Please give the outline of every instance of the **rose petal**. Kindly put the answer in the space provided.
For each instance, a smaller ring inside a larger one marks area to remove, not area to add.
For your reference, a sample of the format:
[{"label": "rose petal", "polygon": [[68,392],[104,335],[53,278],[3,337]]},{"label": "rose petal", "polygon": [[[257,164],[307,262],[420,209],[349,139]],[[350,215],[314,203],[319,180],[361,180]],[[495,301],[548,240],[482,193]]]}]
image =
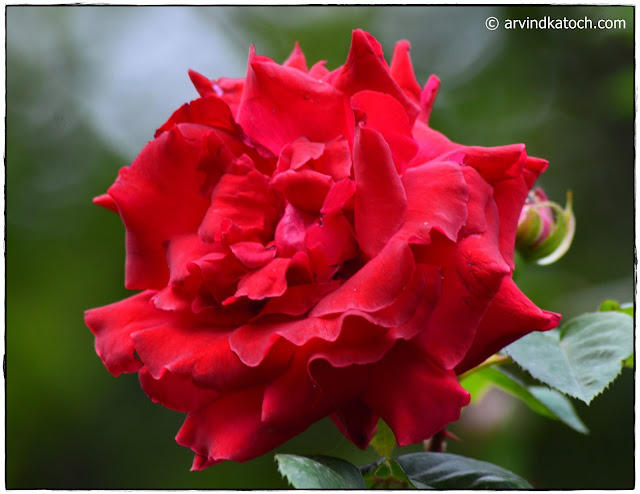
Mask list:
[{"label": "rose petal", "polygon": [[409,55],[410,47],[410,42],[403,40],[396,43],[393,54],[390,69],[391,76],[407,96],[417,103],[420,101],[421,88],[416,79],[411,59]]},{"label": "rose petal", "polygon": [[269,299],[264,307],[260,312],[259,317],[270,314],[282,314],[295,316],[299,316],[309,311],[322,297],[336,289],[341,283],[336,280],[331,280],[327,282],[293,286],[289,286],[284,294],[277,298]]},{"label": "rose petal", "polygon": [[313,163],[313,169],[319,172],[330,176],[336,181],[351,176],[351,169],[352,165],[351,152],[347,138],[340,137],[324,144],[324,151]]},{"label": "rose petal", "polygon": [[[490,185],[486,183],[476,170],[470,167],[461,167],[467,187],[468,192],[467,213],[467,219],[458,236],[463,237],[484,232],[488,227],[485,212],[487,207],[494,208],[493,189]],[[491,207],[488,203],[492,203]]]},{"label": "rose petal", "polygon": [[193,70],[189,69],[188,74],[190,79],[197,91],[201,97],[216,96],[216,93],[213,88],[213,81],[212,81],[203,75]]},{"label": "rose petal", "polygon": [[148,144],[130,166],[121,169],[115,183],[109,188],[108,193],[115,201],[127,231],[126,238],[127,249],[125,286],[130,289],[161,288],[167,283],[169,271],[166,263],[164,243],[174,236],[196,231],[209,205],[209,199],[198,193],[206,179],[206,174],[199,168],[207,132],[205,127],[196,128],[188,124],[179,124]]},{"label": "rose petal", "polygon": [[346,207],[355,194],[356,188],[356,183],[350,178],[345,178],[333,184],[326,196],[320,212],[326,215],[339,213],[342,209]]},{"label": "rose petal", "polygon": [[214,190],[212,196],[211,203],[198,230],[198,234],[207,242],[221,239],[221,228],[225,219],[231,221],[241,232],[238,239],[253,241],[258,239],[269,240],[275,226],[275,221],[279,212],[280,204],[270,187],[266,176],[254,169],[246,173],[227,173],[223,175]]},{"label": "rose petal", "polygon": [[366,449],[377,430],[377,423],[380,417],[372,411],[366,404],[359,400],[343,405],[335,412],[329,415],[333,422],[346,437],[357,446],[362,449]]},{"label": "rose petal", "polygon": [[315,337],[327,341],[334,341],[338,338],[342,324],[340,318],[324,318],[310,317],[292,320],[281,316],[268,316],[240,327],[231,334],[229,340],[231,348],[238,356],[242,362],[248,366],[255,367],[260,364],[277,341],[283,338],[296,346],[302,346]]},{"label": "rose petal", "polygon": [[323,143],[310,142],[307,138],[302,137],[284,147],[280,155],[277,165],[277,171],[281,172],[292,169],[296,170],[311,160],[315,160],[323,154],[325,147]]},{"label": "rose petal", "polygon": [[407,200],[403,186],[392,159],[389,147],[377,131],[359,127],[356,137],[354,153],[354,168],[356,184],[355,209],[355,226],[356,236],[361,249],[369,259],[377,255],[402,224],[407,206]]},{"label": "rose petal", "polygon": [[327,194],[333,182],[332,178],[326,175],[310,170],[287,170],[274,176],[271,181],[272,186],[283,194],[287,201],[298,208],[308,212],[318,212],[321,208]]},{"label": "rose petal", "polygon": [[263,421],[276,428],[285,427],[290,424],[298,424],[303,420],[310,424],[329,414],[358,395],[358,389],[364,389],[367,382],[368,370],[362,366],[352,366],[338,371],[323,361],[318,361],[314,368],[314,377],[308,372],[309,360],[309,354],[313,354],[313,346],[302,351],[297,352],[288,370],[266,387],[262,407],[262,412],[261,416]]},{"label": "rose petal", "polygon": [[353,95],[351,99],[352,108],[363,121],[362,125],[367,128],[378,131],[389,145],[396,168],[400,172],[405,168],[407,163],[414,157],[418,149],[418,144],[413,140],[409,119],[402,106],[397,100],[387,94],[368,90],[364,90]]},{"label": "rose petal", "polygon": [[277,297],[283,294],[287,288],[286,272],[290,264],[290,259],[286,258],[275,258],[263,267],[248,274],[239,281],[237,290],[234,296],[237,297],[245,296],[253,300],[260,300],[271,297]]},{"label": "rose petal", "polygon": [[425,123],[428,123],[430,116],[440,84],[440,80],[436,75],[431,75],[428,80],[422,92],[421,92],[419,101],[422,109],[421,116]]},{"label": "rose petal", "polygon": [[111,196],[107,194],[103,194],[98,196],[93,199],[93,203],[100,206],[112,211],[118,214],[117,204]]},{"label": "rose petal", "polygon": [[533,331],[545,331],[556,327],[562,317],[558,314],[542,310],[533,304],[517,287],[511,278],[505,278],[497,294],[489,306],[476,333],[472,345],[461,363],[456,366],[455,371],[460,374],[480,363],[508,344]]},{"label": "rose petal", "polygon": [[419,234],[428,239],[428,232],[433,228],[443,233],[454,242],[467,219],[468,188],[461,167],[451,162],[431,162],[420,166],[407,169],[402,177],[402,183],[406,192],[408,207],[405,221],[402,227],[402,235],[405,239],[411,234]]},{"label": "rose petal", "polygon": [[489,203],[486,214],[489,224],[487,231],[480,235],[472,235],[454,244],[434,235],[432,245],[421,248],[417,258],[418,262],[428,264],[436,264],[442,267],[442,286],[439,300],[424,329],[415,339],[416,344],[428,355],[444,369],[450,369],[459,363],[471,345],[477,328],[488,305],[495,296],[504,278],[510,276],[511,270],[503,260],[498,248],[497,235],[497,213],[494,205]]},{"label": "rose petal", "polygon": [[415,267],[413,255],[407,244],[403,242],[390,242],[382,251],[335,291],[329,294],[317,304],[309,315],[318,317],[330,314],[339,314],[351,310],[357,310],[365,312],[374,312],[392,304],[412,278]]},{"label": "rose petal", "polygon": [[420,120],[416,120],[413,129],[413,135],[416,141],[419,145],[418,152],[408,164],[406,168],[418,166],[462,147],[461,145],[452,142],[442,134],[430,128]]},{"label": "rose petal", "polygon": [[242,96],[245,82],[244,78],[226,78],[224,77],[219,79],[212,81],[215,94],[228,104],[234,118],[236,118],[238,109]]},{"label": "rose petal", "polygon": [[324,66],[326,65],[326,60],[322,60],[317,62],[313,65],[309,71],[309,76],[317,80],[321,80],[325,78],[329,73],[328,69]]},{"label": "rose petal", "polygon": [[131,297],[109,305],[85,311],[85,323],[95,336],[95,349],[108,371],[116,376],[123,373],[137,372],[143,364],[134,355],[135,346],[130,334],[146,327],[152,327],[162,323],[167,315],[150,304],[150,299],[155,292],[149,290],[137,294]]},{"label": "rose petal", "polygon": [[305,237],[305,247],[309,257],[313,271],[317,274],[320,281],[329,279],[342,267],[343,263],[355,257],[357,253],[357,246],[351,225],[343,215],[336,214],[324,217],[321,224],[313,224],[307,231]]},{"label": "rose petal", "polygon": [[190,413],[176,436],[177,443],[191,449],[197,454],[191,470],[200,470],[224,460],[245,461],[265,453],[304,430],[309,424],[290,424],[285,428],[277,429],[261,421],[261,408],[263,392],[263,387],[255,387],[225,395],[204,408]]},{"label": "rose petal", "polygon": [[230,248],[234,255],[249,269],[256,269],[264,266],[274,259],[276,252],[274,249],[269,250],[265,248],[263,244],[256,242],[238,242],[230,246]]},{"label": "rose petal", "polygon": [[256,56],[252,49],[250,53],[246,78],[243,94],[236,120],[246,133],[277,156],[285,145],[301,137],[306,137],[313,142],[322,142],[329,141],[339,136],[344,136],[351,140],[353,133],[352,118],[345,99],[341,92],[329,85],[318,81],[294,68],[280,66],[263,57]]},{"label": "rose petal", "polygon": [[316,216],[297,208],[290,203],[286,205],[285,211],[276,228],[275,233],[275,242],[278,255],[282,257],[292,257],[296,252],[304,250],[304,238],[307,230],[316,220]]},{"label": "rose petal", "polygon": [[389,68],[384,59],[381,46],[371,35],[357,28],[352,35],[352,42],[346,63],[334,74],[330,80],[333,85],[349,96],[363,90],[371,90],[389,94],[403,106],[412,125],[419,112],[419,107],[407,97],[392,77]]},{"label": "rose petal", "polygon": [[138,374],[141,386],[144,391],[151,399],[154,403],[158,403],[170,409],[182,412],[188,412],[199,409],[215,400],[219,396],[216,391],[195,385],[189,376],[183,376],[167,371],[163,373],[159,379],[155,379],[146,367],[143,367]]},{"label": "rose petal", "polygon": [[365,403],[388,424],[393,431],[399,446],[403,446],[424,440],[442,429],[449,423],[459,419],[461,408],[469,403],[470,394],[460,386],[454,372],[444,370],[427,360],[422,359],[408,342],[399,342],[386,358],[371,368],[370,385],[365,396]]},{"label": "rose petal", "polygon": [[286,67],[289,67],[297,69],[305,73],[309,72],[308,71],[304,54],[301,49],[298,42],[296,41],[292,52],[285,62],[282,65]]},{"label": "rose petal", "polygon": [[476,169],[485,180],[491,185],[503,180],[521,177],[523,166],[527,157],[525,147],[522,143],[512,145],[489,148],[475,146],[461,147],[447,155],[447,159],[470,166]]},{"label": "rose petal", "polygon": [[216,96],[207,96],[185,104],[173,113],[168,121],[156,130],[154,137],[157,137],[174,126],[180,123],[188,123],[199,124],[224,129],[230,131],[235,131],[235,124],[229,106],[221,99]]},{"label": "rose petal", "polygon": [[229,343],[229,329],[222,327],[194,327],[184,322],[178,321],[170,325],[164,325],[137,331],[131,335],[141,359],[154,379],[161,379],[166,371],[185,376],[189,376],[195,384],[219,391],[235,390],[269,380],[284,370],[288,363],[288,351],[281,345],[273,349],[268,359],[263,359],[260,366],[250,367],[244,364],[231,349]]}]

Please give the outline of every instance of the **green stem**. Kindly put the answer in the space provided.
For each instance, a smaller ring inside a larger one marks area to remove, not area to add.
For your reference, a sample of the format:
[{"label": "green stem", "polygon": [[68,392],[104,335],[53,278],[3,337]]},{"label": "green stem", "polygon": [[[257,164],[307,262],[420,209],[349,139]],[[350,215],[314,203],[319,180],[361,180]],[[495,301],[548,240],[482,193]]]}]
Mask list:
[{"label": "green stem", "polygon": [[477,366],[467,371],[459,376],[459,381],[463,380],[474,373],[484,368],[496,365],[500,365],[505,364],[513,362],[512,361],[511,357],[495,354],[487,359],[483,362]]}]

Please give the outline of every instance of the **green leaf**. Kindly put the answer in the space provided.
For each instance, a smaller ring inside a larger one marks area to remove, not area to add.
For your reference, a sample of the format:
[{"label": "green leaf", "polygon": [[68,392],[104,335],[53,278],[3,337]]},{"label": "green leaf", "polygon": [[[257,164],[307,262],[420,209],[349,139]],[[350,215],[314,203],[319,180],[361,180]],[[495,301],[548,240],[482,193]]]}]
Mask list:
[{"label": "green leaf", "polygon": [[632,317],[634,316],[634,308],[632,303],[628,303],[620,305],[619,303],[613,300],[604,300],[600,306],[599,311],[603,312],[606,311],[615,311],[624,313]]},{"label": "green leaf", "polygon": [[569,321],[559,330],[532,333],[503,349],[518,365],[527,371],[536,379],[566,394],[588,403],[605,389],[620,373],[623,361],[633,353],[633,319],[626,314],[618,312],[600,312],[581,315]]},{"label": "green leaf", "polygon": [[511,472],[493,464],[447,453],[430,453],[426,452],[403,455],[398,458],[398,462],[408,477],[414,485],[425,488],[462,490],[467,489],[489,489],[493,490],[510,489],[530,489],[534,488],[526,480]]},{"label": "green leaf", "polygon": [[370,443],[372,447],[380,457],[384,457],[391,458],[391,455],[396,444],[396,440],[394,434],[387,424],[380,418],[377,425],[378,428],[376,433]]},{"label": "green leaf", "polygon": [[291,484],[294,488],[303,489],[365,489],[366,485],[358,467],[342,459],[326,456],[312,456],[308,457],[289,454],[276,454],[275,458],[280,472]]},{"label": "green leaf", "polygon": [[544,386],[531,386],[527,388],[531,394],[548,408],[555,416],[559,420],[580,433],[588,434],[588,429],[577,414],[570,400],[565,396],[557,391]]},{"label": "green leaf", "polygon": [[633,369],[634,367],[634,355],[631,355],[631,356],[624,360],[623,363],[624,366]]},{"label": "green leaf", "polygon": [[588,433],[588,430],[578,416],[569,400],[561,394],[546,387],[534,386],[527,386],[506,370],[490,367],[478,370],[461,382],[463,386],[465,381],[473,377],[495,385],[504,391],[519,399],[535,412],[543,416],[560,421],[577,431],[583,433]]}]

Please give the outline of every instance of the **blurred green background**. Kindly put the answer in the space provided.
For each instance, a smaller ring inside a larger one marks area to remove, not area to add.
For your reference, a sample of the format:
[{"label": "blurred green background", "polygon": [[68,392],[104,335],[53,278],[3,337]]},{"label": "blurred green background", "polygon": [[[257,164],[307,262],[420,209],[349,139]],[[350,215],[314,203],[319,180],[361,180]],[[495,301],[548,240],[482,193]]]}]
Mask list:
[{"label": "blurred green background", "polygon": [[[559,262],[547,268],[531,268],[518,273],[518,283],[537,304],[570,317],[594,309],[604,299],[633,300],[634,244],[634,44],[633,7],[180,7],[9,7],[7,11],[6,258],[6,488],[103,489],[285,488],[270,454],[245,464],[228,463],[190,474],[192,453],[173,441],[184,416],[151,403],[140,389],[135,374],[113,379],[95,355],[92,336],[83,323],[83,310],[123,299],[124,230],[117,216],[90,203],[111,184],[119,168],[129,163],[174,109],[197,96],[186,75],[190,67],[210,77],[243,76],[250,42],[258,52],[282,62],[298,39],[310,62],[326,58],[330,70],[344,63],[352,29],[360,27],[377,36],[389,58],[396,40],[410,40],[414,65],[421,84],[433,72],[443,80],[430,123],[457,142],[486,146],[525,142],[530,154],[548,159],[551,167],[539,182],[554,200],[563,203],[566,189],[573,189],[578,227],[573,249]],[[576,405],[591,434],[587,437],[536,415],[499,393],[491,393],[479,405],[466,409],[460,422],[450,427],[463,441],[449,443],[449,451],[496,463],[523,476],[541,488],[631,488],[634,483],[634,375],[629,369],[590,407]],[[280,448],[280,452],[331,454],[362,463],[374,457],[350,445],[327,420]],[[485,18],[532,19],[546,17],[625,19],[625,30],[486,30]]]}]

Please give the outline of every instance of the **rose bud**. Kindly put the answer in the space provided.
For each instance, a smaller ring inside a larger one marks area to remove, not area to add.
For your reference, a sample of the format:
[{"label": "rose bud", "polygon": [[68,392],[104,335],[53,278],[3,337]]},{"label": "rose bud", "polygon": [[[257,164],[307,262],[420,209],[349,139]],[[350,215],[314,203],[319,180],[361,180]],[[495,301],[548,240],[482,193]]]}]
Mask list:
[{"label": "rose bud", "polygon": [[548,265],[558,260],[567,252],[571,245],[575,231],[575,217],[572,210],[572,191],[567,191],[567,202],[564,210],[555,202],[549,201],[544,191],[538,187],[530,192],[520,215],[516,237],[516,248],[525,260],[533,261],[541,265]]}]

